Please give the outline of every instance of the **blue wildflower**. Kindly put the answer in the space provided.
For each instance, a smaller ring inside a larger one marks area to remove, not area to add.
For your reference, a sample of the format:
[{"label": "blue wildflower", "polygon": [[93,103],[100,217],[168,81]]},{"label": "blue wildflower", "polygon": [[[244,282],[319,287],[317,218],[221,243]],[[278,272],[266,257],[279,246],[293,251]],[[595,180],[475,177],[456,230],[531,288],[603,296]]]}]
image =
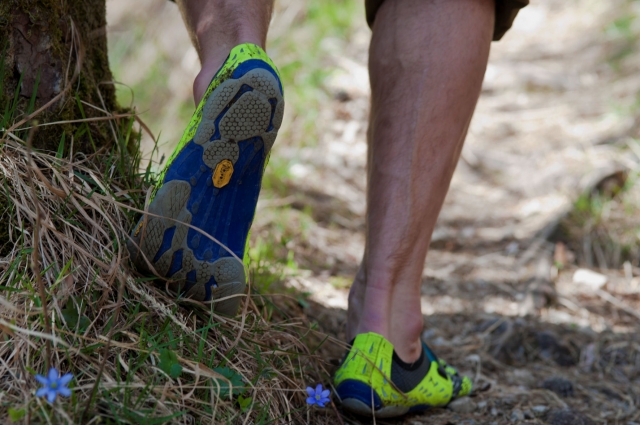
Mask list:
[{"label": "blue wildflower", "polygon": [[41,375],[36,375],[36,380],[45,386],[38,389],[36,393],[37,397],[46,397],[49,403],[53,403],[58,394],[68,398],[71,394],[71,390],[67,386],[69,382],[73,379],[73,374],[68,373],[60,377],[58,371],[54,368],[50,368],[47,378]]},{"label": "blue wildflower", "polygon": [[312,405],[317,405],[322,408],[325,407],[325,403],[329,403],[330,399],[329,400],[330,390],[323,390],[322,384],[318,384],[315,390],[311,387],[307,387],[306,390],[309,396],[306,400],[307,404]]}]

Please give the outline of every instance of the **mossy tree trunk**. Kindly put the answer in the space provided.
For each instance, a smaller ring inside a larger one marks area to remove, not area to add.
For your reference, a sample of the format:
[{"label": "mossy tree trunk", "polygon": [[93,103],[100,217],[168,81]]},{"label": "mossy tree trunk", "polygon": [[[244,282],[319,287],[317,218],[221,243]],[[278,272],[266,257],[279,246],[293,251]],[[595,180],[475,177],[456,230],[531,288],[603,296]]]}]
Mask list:
[{"label": "mossy tree trunk", "polygon": [[[139,139],[131,127],[131,116],[122,117],[123,110],[118,107],[107,52],[106,25],[106,0],[0,0],[0,138],[7,138],[6,130],[21,122],[20,126],[13,129],[13,135],[24,140],[28,138],[28,127],[38,124],[31,140],[33,148],[41,152],[59,152],[61,146],[63,157],[76,159],[79,153],[86,154],[94,163],[94,168],[105,172],[115,164],[118,171],[109,175],[119,188],[130,189],[139,185],[137,174],[139,155],[134,149]],[[14,209],[12,201],[0,190],[0,258],[8,255],[14,248],[8,233],[18,225],[10,222]],[[0,186],[12,185],[0,174]],[[49,103],[41,113],[33,113]]]},{"label": "mossy tree trunk", "polygon": [[[106,0],[1,0],[0,5],[0,44],[3,72],[0,96],[0,115],[8,107],[13,111],[13,122],[25,117],[64,91],[63,95],[45,111],[37,116],[38,123],[75,120],[96,117],[105,117],[105,110],[112,114],[118,110],[107,54],[106,25]],[[106,147],[115,142],[107,121],[80,122],[39,127],[33,141],[34,147],[42,150],[57,151],[64,132],[66,153],[73,135],[73,152],[93,153],[95,149]],[[72,80],[77,63],[81,63],[81,71],[74,81]],[[71,87],[65,91],[72,81]]]}]

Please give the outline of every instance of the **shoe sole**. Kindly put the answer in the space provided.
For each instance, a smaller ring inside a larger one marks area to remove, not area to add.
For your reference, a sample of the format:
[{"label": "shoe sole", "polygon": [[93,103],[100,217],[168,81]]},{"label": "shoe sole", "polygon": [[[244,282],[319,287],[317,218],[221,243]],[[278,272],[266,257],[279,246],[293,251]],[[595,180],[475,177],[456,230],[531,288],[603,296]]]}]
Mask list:
[{"label": "shoe sole", "polygon": [[343,409],[361,416],[374,416],[381,419],[398,417],[407,414],[410,410],[410,408],[405,406],[388,406],[380,408],[377,410],[372,410],[370,406],[360,400],[351,398],[341,400],[341,402]]},{"label": "shoe sole", "polygon": [[[166,182],[157,192],[149,207],[149,212],[160,217],[148,216],[146,227],[142,232],[143,220],[137,225],[128,244],[129,251],[140,269],[148,270],[147,261],[152,265],[158,275],[170,278],[169,287],[189,298],[202,301],[216,300],[243,293],[246,285],[244,265],[217,243],[182,223],[194,225],[230,248],[238,258],[243,258],[246,240],[255,211],[263,170],[283,118],[284,102],[280,85],[273,70],[267,66],[251,69],[239,78],[227,78],[211,93],[202,110],[202,117],[192,141],[186,144],[168,168],[165,177]],[[232,315],[237,312],[241,296],[235,296],[215,303],[215,312]]]}]

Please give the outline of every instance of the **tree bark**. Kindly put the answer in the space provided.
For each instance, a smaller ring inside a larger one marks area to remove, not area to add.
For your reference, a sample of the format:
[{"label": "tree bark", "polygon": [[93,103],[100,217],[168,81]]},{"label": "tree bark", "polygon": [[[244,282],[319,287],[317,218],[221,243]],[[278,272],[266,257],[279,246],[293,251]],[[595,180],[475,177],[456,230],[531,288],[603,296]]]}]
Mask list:
[{"label": "tree bark", "polygon": [[[2,54],[0,90],[0,115],[8,107],[13,113],[11,121],[15,122],[25,117],[60,94],[58,99],[44,112],[35,117],[39,123],[80,120],[84,118],[105,117],[107,112],[113,113],[118,111],[107,54],[106,25],[106,0],[1,0],[0,5],[0,47]],[[90,153],[115,142],[107,121],[78,122],[39,127],[33,141],[34,148],[51,151],[57,151],[64,134],[66,140],[65,151],[69,149],[73,137],[73,151]],[[80,74],[73,80],[74,72],[78,63],[82,65]]]}]

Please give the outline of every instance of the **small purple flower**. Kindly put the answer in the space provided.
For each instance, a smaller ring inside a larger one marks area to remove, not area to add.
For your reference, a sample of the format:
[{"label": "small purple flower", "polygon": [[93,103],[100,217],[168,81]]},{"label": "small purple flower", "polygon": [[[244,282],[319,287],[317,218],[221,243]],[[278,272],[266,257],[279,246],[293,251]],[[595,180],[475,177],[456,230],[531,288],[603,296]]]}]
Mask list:
[{"label": "small purple flower", "polygon": [[318,384],[315,390],[311,387],[307,387],[306,390],[309,396],[306,400],[307,404],[312,405],[317,405],[320,407],[324,408],[326,403],[330,401],[329,397],[330,393],[329,389],[323,390],[322,384]]},{"label": "small purple flower", "polygon": [[73,379],[73,374],[68,373],[60,377],[58,371],[54,368],[50,368],[47,378],[41,375],[36,375],[36,380],[45,386],[36,391],[36,397],[46,397],[49,403],[53,403],[58,394],[68,398],[71,394],[71,390],[67,386],[69,382]]}]

